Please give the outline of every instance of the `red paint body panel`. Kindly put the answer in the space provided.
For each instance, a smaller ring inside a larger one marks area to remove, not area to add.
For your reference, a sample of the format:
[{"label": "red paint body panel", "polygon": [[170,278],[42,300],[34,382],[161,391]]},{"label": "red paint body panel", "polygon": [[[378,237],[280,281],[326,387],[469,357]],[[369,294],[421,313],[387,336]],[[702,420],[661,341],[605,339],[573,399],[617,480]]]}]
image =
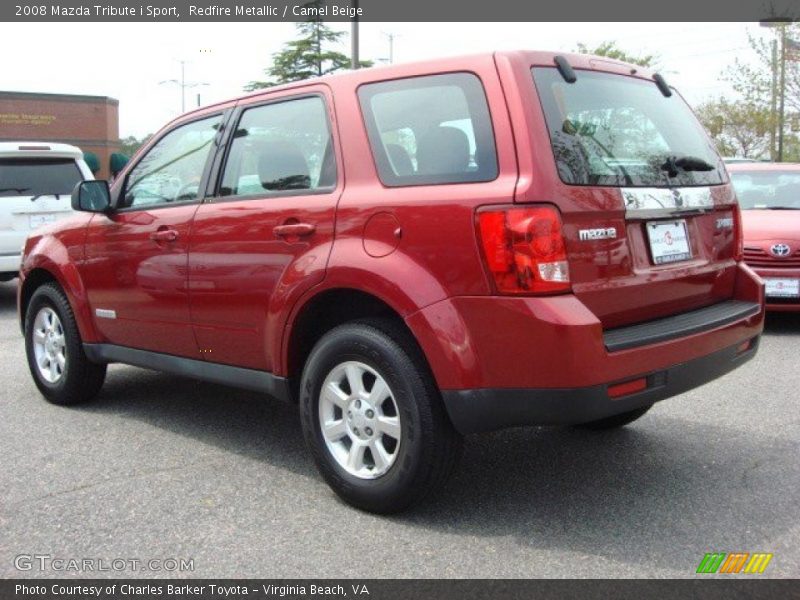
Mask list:
[{"label": "red paint body panel", "polygon": [[[110,343],[194,358],[198,357],[197,346],[191,328],[187,288],[188,241],[191,224],[197,204],[179,206],[94,216],[88,226],[86,238],[86,258],[80,270],[92,311],[103,309],[116,311],[116,318],[95,318],[96,327],[104,340]],[[150,235],[160,230],[174,230],[179,237],[173,242],[152,240]]]},{"label": "red paint body panel", "polygon": [[[539,298],[458,297],[448,299],[418,312],[406,320],[417,333],[441,389],[515,388],[569,388],[593,386],[663,369],[669,366],[704,356],[758,335],[763,327],[763,312],[741,322],[711,331],[634,349],[610,353],[604,348],[602,324],[596,316],[573,295]],[[734,298],[750,302],[763,302],[763,289],[759,280],[746,266],[737,267]]]}]

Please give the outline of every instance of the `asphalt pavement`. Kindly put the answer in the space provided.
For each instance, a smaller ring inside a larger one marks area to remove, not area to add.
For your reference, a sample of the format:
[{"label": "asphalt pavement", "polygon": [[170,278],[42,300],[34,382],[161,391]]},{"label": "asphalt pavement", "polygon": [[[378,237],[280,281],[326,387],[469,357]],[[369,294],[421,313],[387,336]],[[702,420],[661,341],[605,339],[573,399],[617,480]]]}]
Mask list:
[{"label": "asphalt pavement", "polygon": [[[728,376],[686,394],[657,404],[643,419],[619,431],[597,433],[568,428],[526,428],[468,437],[459,470],[442,493],[408,513],[385,518],[360,512],[340,502],[320,479],[305,449],[296,408],[250,393],[124,366],[112,366],[98,401],[78,408],[61,408],[45,403],[30,379],[15,311],[16,281],[0,285],[0,577],[342,577],[365,578],[404,577],[692,577],[705,552],[769,552],[775,555],[762,577],[800,577],[800,315],[770,315],[758,357]],[[105,571],[74,571],[83,558]]]}]

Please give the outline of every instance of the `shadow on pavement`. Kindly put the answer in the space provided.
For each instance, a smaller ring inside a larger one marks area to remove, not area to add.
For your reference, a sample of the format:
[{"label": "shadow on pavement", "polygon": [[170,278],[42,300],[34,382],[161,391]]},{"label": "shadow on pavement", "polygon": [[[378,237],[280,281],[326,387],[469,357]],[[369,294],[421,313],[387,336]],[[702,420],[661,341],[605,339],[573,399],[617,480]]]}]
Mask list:
[{"label": "shadow on pavement", "polygon": [[[766,546],[796,525],[792,500],[800,495],[796,478],[786,478],[786,461],[798,455],[798,444],[766,435],[659,414],[659,407],[630,428],[600,434],[568,428],[526,428],[468,437],[460,467],[444,491],[412,511],[389,518],[399,526],[424,528],[471,539],[510,536],[530,546],[587,553],[628,564],[650,564],[660,560],[665,565],[699,562],[704,547],[727,552],[742,545],[742,533],[747,527],[749,546],[742,551],[771,550]],[[131,369],[113,371],[98,403],[81,410],[132,418],[307,477],[318,477],[305,449],[296,408],[247,392]],[[329,496],[319,496],[318,503],[335,501]]]}]

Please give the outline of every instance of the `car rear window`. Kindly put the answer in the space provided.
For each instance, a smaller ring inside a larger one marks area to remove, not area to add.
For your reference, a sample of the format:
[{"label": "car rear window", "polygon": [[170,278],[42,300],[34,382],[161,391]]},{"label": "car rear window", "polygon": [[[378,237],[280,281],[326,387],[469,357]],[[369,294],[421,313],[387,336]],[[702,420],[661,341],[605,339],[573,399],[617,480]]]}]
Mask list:
[{"label": "car rear window", "polygon": [[[532,73],[544,112],[559,176],[564,183],[576,185],[646,187],[712,185],[726,182],[724,166],[707,135],[683,99],[676,92],[665,98],[654,82],[626,76],[576,69],[577,81],[568,84],[554,67],[534,67]],[[710,170],[687,170],[680,168],[671,177],[664,165],[671,159],[687,158],[698,159],[709,166]]]},{"label": "car rear window", "polygon": [[494,138],[488,106],[482,85],[477,76],[467,73],[448,74],[418,77],[364,85],[359,88],[358,94],[379,176],[385,186],[398,186],[491,181],[497,177],[498,170]]},{"label": "car rear window", "polygon": [[0,197],[48,195],[67,195],[71,193],[77,182],[82,181],[83,177],[75,161],[71,159],[17,158],[1,158],[0,163]]}]

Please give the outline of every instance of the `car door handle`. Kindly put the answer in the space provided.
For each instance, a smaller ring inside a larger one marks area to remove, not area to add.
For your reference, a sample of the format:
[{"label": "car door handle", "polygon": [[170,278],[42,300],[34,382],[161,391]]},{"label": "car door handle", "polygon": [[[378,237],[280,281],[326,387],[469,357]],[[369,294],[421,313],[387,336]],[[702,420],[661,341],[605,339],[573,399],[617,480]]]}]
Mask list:
[{"label": "car door handle", "polygon": [[149,238],[157,242],[175,242],[178,238],[178,231],[171,229],[163,229],[151,233]]},{"label": "car door handle", "polygon": [[289,223],[287,224],[279,225],[274,227],[273,231],[276,236],[285,237],[299,237],[311,235],[316,229],[315,225],[308,223]]}]

